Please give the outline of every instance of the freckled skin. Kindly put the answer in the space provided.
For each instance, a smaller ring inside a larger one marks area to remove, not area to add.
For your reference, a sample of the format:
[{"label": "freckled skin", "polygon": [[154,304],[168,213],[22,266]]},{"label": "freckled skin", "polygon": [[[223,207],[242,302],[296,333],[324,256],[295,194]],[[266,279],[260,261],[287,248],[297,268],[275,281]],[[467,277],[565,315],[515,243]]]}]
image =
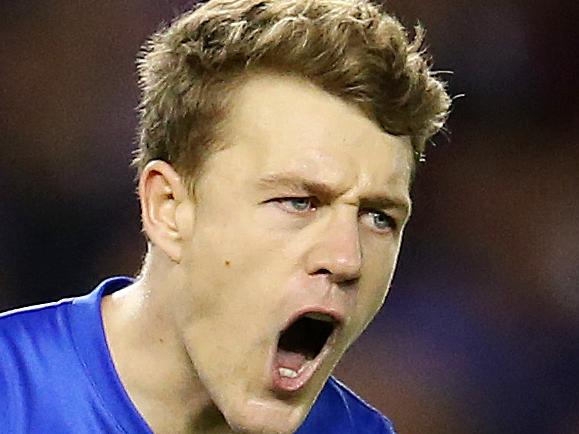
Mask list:
[{"label": "freckled skin", "polygon": [[[133,292],[153,295],[147,300],[151,314],[144,315],[135,335],[140,339],[166,331],[164,349],[154,352],[141,342],[135,346],[150,363],[138,370],[133,369],[134,359],[127,356],[129,324],[115,326],[108,308],[103,309],[115,363],[129,392],[143,416],[162,432],[187,432],[176,427],[211,426],[201,432],[293,433],[301,424],[336,363],[374,317],[386,297],[395,266],[410,205],[409,184],[413,159],[409,139],[386,134],[359,109],[299,78],[264,73],[249,78],[238,90],[221,138],[223,149],[210,155],[195,188],[195,197],[186,197],[175,210],[175,223],[167,226],[165,239],[145,224],[151,239],[175,240],[152,248],[151,265]],[[279,334],[287,320],[299,310],[312,305],[329,307],[343,313],[345,322],[327,358],[303,389],[290,398],[278,396],[272,389],[271,363]],[[377,211],[367,205],[377,197],[391,199],[402,206]],[[299,186],[313,185],[322,190],[318,198]],[[172,202],[168,199],[158,207],[166,215],[171,215]],[[167,390],[163,408],[153,390]],[[386,215],[395,225],[379,226]],[[161,408],[172,410],[171,418],[165,416]],[[208,422],[206,414],[221,415]]]}]

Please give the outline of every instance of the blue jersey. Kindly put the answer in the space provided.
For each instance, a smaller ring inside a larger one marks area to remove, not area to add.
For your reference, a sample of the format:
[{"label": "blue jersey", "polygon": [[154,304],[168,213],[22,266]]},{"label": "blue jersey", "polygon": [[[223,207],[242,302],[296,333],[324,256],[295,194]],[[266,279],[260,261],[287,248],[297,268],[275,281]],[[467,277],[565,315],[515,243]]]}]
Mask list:
[{"label": "blue jersey", "polygon": [[[102,297],[132,283],[131,279],[121,277],[106,280],[88,295],[47,304],[20,309],[0,315],[0,432],[13,434],[56,433],[92,434],[97,433],[153,433],[131,401],[116,372],[106,342],[100,308]],[[310,413],[297,434],[335,433],[340,434],[367,433],[394,433],[391,423],[335,379],[329,378]]]}]

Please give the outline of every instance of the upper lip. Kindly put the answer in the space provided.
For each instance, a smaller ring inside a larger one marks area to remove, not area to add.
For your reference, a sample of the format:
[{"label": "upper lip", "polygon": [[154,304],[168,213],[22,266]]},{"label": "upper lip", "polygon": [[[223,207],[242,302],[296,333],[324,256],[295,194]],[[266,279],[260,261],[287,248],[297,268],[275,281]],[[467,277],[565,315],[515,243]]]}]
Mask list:
[{"label": "upper lip", "polygon": [[[305,316],[309,314],[314,314],[328,317],[333,323],[336,330],[342,327],[345,321],[345,315],[336,309],[323,306],[307,306],[300,309],[296,311],[290,316],[282,327],[281,332],[285,331],[289,327],[299,318]],[[323,320],[323,318],[315,318],[318,319]]]}]

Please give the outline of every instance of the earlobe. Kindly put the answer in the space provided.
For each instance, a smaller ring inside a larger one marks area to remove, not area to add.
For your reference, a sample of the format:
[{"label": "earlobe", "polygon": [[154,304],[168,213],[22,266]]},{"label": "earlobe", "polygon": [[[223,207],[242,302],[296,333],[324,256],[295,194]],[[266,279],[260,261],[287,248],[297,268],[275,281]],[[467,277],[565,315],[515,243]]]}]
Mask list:
[{"label": "earlobe", "polygon": [[157,160],[148,163],[140,175],[138,188],[140,200],[143,228],[152,243],[159,248],[174,262],[181,262],[183,242],[187,237],[188,230],[186,226],[181,211],[182,207],[187,205],[189,198],[187,190],[183,184],[181,178],[171,165],[163,161]]}]

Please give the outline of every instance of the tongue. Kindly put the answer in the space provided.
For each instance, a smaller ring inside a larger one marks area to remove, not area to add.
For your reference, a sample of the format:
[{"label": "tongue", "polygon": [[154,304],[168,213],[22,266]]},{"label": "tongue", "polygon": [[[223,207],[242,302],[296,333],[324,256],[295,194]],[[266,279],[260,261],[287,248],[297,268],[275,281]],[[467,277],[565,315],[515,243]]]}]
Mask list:
[{"label": "tongue", "polygon": [[303,365],[306,361],[306,357],[302,354],[278,349],[277,354],[276,360],[278,367],[282,367],[291,369],[297,372]]}]

